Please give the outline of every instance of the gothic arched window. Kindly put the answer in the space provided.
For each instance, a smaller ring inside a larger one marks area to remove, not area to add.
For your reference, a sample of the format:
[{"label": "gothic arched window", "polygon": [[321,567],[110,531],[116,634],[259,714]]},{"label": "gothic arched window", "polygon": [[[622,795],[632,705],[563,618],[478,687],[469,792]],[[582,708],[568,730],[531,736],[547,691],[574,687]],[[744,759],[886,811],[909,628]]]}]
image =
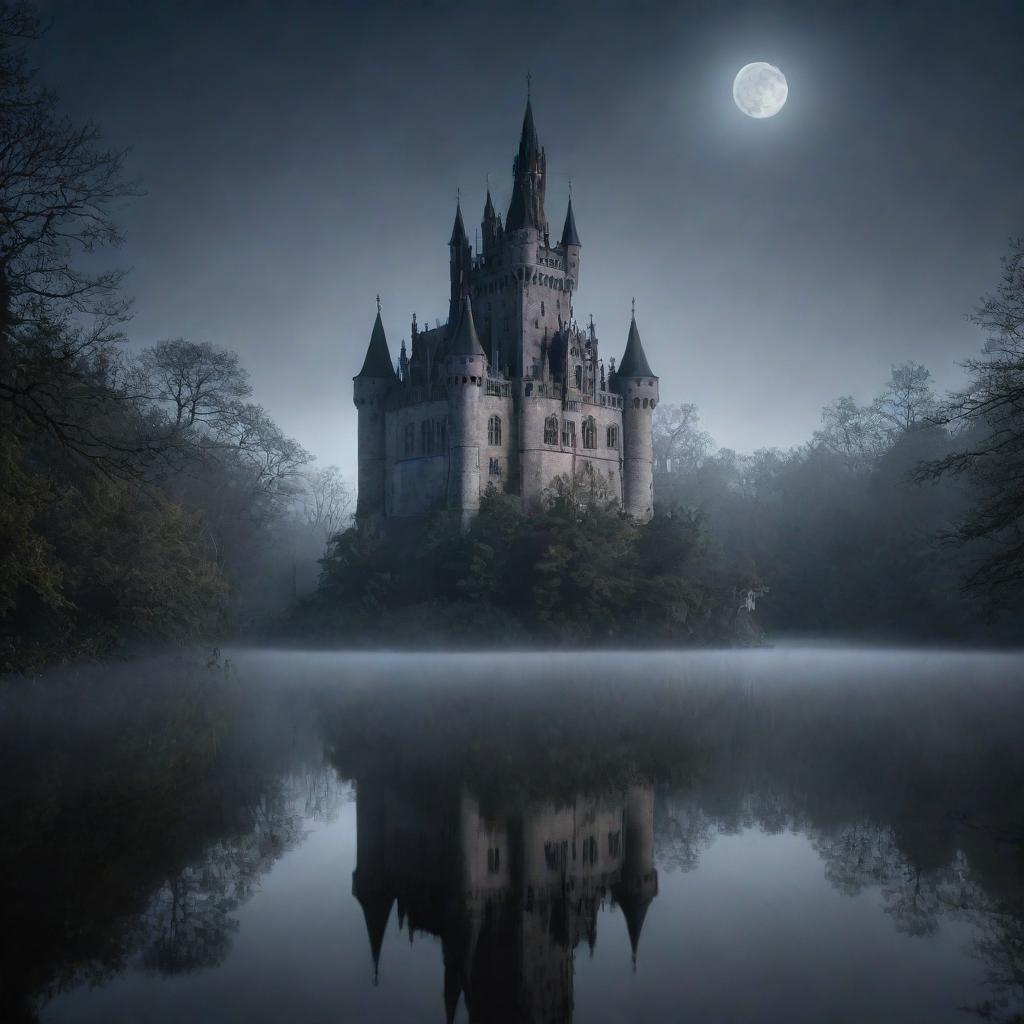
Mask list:
[{"label": "gothic arched window", "polygon": [[491,446],[500,446],[502,442],[501,435],[501,420],[499,416],[495,415],[490,417],[488,421],[488,444]]},{"label": "gothic arched window", "polygon": [[582,391],[583,385],[583,371],[582,366],[575,366],[575,385],[577,389]]},{"label": "gothic arched window", "polygon": [[558,429],[559,425],[557,416],[550,416],[545,420],[544,427],[544,443],[550,445],[558,445]]},{"label": "gothic arched window", "polygon": [[596,423],[593,417],[587,417],[583,420],[582,427],[582,440],[583,448],[588,449],[596,449]]}]

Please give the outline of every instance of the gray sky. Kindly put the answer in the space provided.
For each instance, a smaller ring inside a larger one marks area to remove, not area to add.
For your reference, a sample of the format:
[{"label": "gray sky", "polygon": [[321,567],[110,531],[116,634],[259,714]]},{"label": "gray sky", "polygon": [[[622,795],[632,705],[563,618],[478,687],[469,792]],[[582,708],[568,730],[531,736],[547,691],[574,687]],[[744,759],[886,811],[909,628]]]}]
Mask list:
[{"label": "gray sky", "polygon": [[[493,3],[191,2],[49,0],[40,4],[54,25],[34,56],[73,116],[94,118],[112,146],[132,146],[130,165],[147,192],[122,211],[129,244],[118,254],[136,300],[133,345],[181,335],[236,349],[250,370],[259,401],[321,460],[356,475],[351,380],[362,361],[380,291],[393,356],[415,310],[423,322],[447,314],[447,242],[459,187],[470,234],[482,215],[487,173],[498,210],[505,213],[525,97],[525,74],[532,71],[536,123],[548,157],[548,218],[560,231],[570,175],[584,261],[575,315],[594,314],[604,356],[622,354],[634,294],[638,323],[665,402],[695,401],[717,444],[741,449],[798,444],[810,436],[824,402],[846,392],[866,402],[880,389],[893,362],[923,361],[943,388],[959,382],[957,364],[984,340],[963,316],[996,281],[1008,237],[1024,230],[1024,74],[1020,60],[1024,5],[1016,2],[600,3]],[[789,80],[788,104],[776,118],[753,121],[734,107],[730,85],[737,69],[755,59],[779,65]]]}]

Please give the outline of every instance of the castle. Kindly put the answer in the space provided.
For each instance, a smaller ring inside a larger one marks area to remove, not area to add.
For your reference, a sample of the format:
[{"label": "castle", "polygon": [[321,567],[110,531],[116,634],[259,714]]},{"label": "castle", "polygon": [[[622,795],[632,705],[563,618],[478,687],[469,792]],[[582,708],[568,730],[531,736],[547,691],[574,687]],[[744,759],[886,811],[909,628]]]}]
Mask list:
[{"label": "castle", "polygon": [[357,787],[357,861],[351,888],[364,913],[376,979],[384,940],[393,909],[411,942],[416,931],[441,938],[446,1021],[454,1021],[459,1001],[464,1002],[469,1020],[503,1024],[570,1024],[573,1017],[574,952],[581,940],[594,950],[599,909],[610,904],[623,912],[635,966],[642,925],[659,888],[654,861],[654,792],[649,785],[635,784],[625,791],[578,797],[570,803],[534,802],[508,813],[485,814],[477,797],[463,788],[440,787],[427,801],[415,784],[393,784],[382,778],[360,778]]},{"label": "castle", "polygon": [[397,364],[392,361],[381,318],[380,301],[362,369],[354,379],[354,399],[358,412],[358,520],[420,516],[442,507],[470,520],[489,486],[521,498],[526,508],[536,502],[557,477],[598,481],[632,518],[645,523],[653,514],[652,414],[659,397],[659,382],[644,353],[633,311],[622,361],[605,369],[593,321],[580,328],[573,315],[582,251],[570,197],[560,241],[551,246],[545,210],[546,163],[528,98],[516,159],[512,196],[504,222],[496,212],[488,188],[482,223],[480,252],[473,254],[458,203],[450,243],[450,297],[447,322],[423,330],[413,316],[410,351],[403,342]]}]

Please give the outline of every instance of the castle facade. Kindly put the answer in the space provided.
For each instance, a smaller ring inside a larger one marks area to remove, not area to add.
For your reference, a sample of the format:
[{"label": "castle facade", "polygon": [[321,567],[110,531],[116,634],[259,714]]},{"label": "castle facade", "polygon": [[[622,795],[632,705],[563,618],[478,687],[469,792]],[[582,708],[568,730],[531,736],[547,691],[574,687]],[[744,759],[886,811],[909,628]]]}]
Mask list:
[{"label": "castle facade", "polygon": [[639,522],[653,515],[652,415],[659,397],[659,382],[644,353],[633,310],[622,361],[604,366],[593,320],[580,327],[573,314],[580,273],[581,247],[570,196],[560,241],[552,246],[545,212],[546,162],[528,99],[516,158],[512,196],[504,222],[494,209],[489,187],[482,220],[480,252],[470,246],[459,203],[450,240],[450,295],[447,322],[423,329],[413,317],[409,350],[403,340],[398,361],[392,362],[379,307],[362,368],[354,380],[354,399],[358,412],[358,519],[421,516],[441,507],[471,519],[488,487],[521,497],[526,508],[537,502],[557,477],[596,482]]}]

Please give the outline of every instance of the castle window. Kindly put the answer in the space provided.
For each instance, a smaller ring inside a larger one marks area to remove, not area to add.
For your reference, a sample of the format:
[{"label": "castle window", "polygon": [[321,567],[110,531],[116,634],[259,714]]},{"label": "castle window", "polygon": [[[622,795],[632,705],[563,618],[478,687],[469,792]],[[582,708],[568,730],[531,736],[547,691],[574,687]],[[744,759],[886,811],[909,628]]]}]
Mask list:
[{"label": "castle window", "polygon": [[550,416],[545,420],[544,429],[544,443],[550,445],[558,445],[558,418],[555,416]]},{"label": "castle window", "polygon": [[502,442],[502,438],[501,421],[500,417],[495,415],[490,417],[488,421],[488,444],[491,446],[500,446]]},{"label": "castle window", "polygon": [[541,313],[543,317],[545,314],[545,304],[543,300],[541,303]]},{"label": "castle window", "polygon": [[415,446],[415,428],[413,424],[407,424],[404,428],[403,433],[404,455],[413,455]]},{"label": "castle window", "polygon": [[575,366],[575,385],[578,390],[582,391],[583,383],[583,371],[582,366]]},{"label": "castle window", "polygon": [[488,848],[487,855],[487,867],[488,873],[495,874],[500,870],[500,848]]},{"label": "castle window", "polygon": [[639,408],[640,406],[640,399],[638,398],[634,398],[633,402],[634,408]]},{"label": "castle window", "polygon": [[621,832],[617,831],[608,833],[608,853],[611,858],[618,858],[621,846]]},{"label": "castle window", "polygon": [[429,454],[433,449],[433,430],[434,426],[433,421],[429,420],[421,422],[421,450],[422,454]]},{"label": "castle window", "polygon": [[649,401],[646,397],[643,400],[643,408],[646,408],[645,409],[649,407]]},{"label": "castle window", "polygon": [[562,444],[566,447],[576,447],[576,426],[575,421],[569,420],[563,421],[562,432]]},{"label": "castle window", "polygon": [[596,442],[596,423],[593,417],[586,417],[582,423],[582,440],[584,449],[594,449],[597,447]]},{"label": "castle window", "polygon": [[501,466],[499,458],[489,458],[489,475],[500,478],[501,476]]},{"label": "castle window", "polygon": [[544,851],[546,864],[549,870],[558,870],[564,868],[567,862],[568,845],[566,840],[559,842],[545,842],[544,847]]},{"label": "castle window", "polygon": [[608,426],[606,434],[606,441],[608,449],[618,449],[618,426]]},{"label": "castle window", "polygon": [[446,422],[444,419],[437,421],[437,436],[439,449],[443,450],[446,445]]}]

